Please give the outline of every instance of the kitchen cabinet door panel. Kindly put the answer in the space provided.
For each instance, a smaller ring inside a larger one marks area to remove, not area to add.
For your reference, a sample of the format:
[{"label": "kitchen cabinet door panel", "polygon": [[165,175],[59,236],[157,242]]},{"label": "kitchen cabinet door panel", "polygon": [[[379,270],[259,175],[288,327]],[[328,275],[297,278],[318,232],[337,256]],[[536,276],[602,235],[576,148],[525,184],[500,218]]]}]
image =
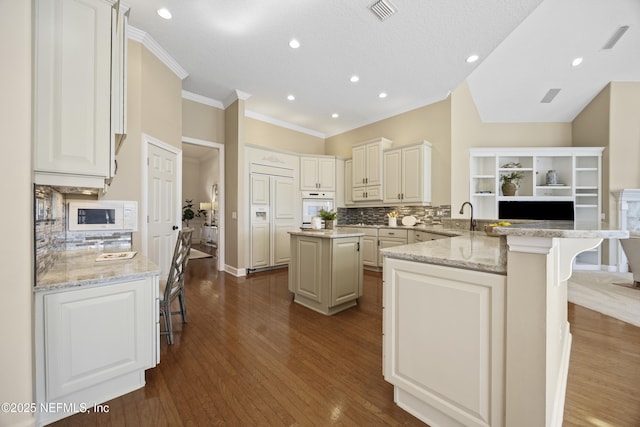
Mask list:
[{"label": "kitchen cabinet door panel", "polygon": [[360,266],[360,246],[358,238],[346,239],[334,239],[333,244],[332,284],[331,295],[331,305],[337,305],[358,298],[360,291],[358,284],[361,282],[362,268],[356,268],[353,266]]},{"label": "kitchen cabinet door panel", "polygon": [[105,177],[109,176],[111,112],[110,95],[111,73],[111,5],[102,1],[52,0],[36,0],[35,60],[34,169],[37,171]]},{"label": "kitchen cabinet door panel", "polygon": [[46,400],[51,401],[127,373],[153,366],[155,361],[153,336],[156,326],[154,304],[156,300],[148,281],[144,279],[125,283],[80,290],[55,293],[44,296],[45,326],[46,380]]},{"label": "kitchen cabinet door panel", "polygon": [[256,268],[265,267],[270,265],[270,227],[269,223],[256,223],[251,226],[251,267]]},{"label": "kitchen cabinet door panel", "polygon": [[270,200],[270,179],[268,175],[251,174],[251,203],[257,205],[268,205]]}]

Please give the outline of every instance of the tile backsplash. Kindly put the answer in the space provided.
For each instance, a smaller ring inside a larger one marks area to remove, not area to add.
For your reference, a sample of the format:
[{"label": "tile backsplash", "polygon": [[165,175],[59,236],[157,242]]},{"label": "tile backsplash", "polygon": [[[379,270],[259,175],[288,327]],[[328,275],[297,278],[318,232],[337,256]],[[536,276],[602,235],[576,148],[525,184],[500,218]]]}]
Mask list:
[{"label": "tile backsplash", "polygon": [[35,259],[36,281],[38,276],[46,273],[55,262],[62,251],[69,250],[93,249],[106,250],[130,250],[132,243],[132,233],[128,232],[101,231],[83,232],[66,232],[66,225],[65,196],[52,187],[36,185],[34,189],[35,247]]},{"label": "tile backsplash", "polygon": [[400,222],[404,216],[413,215],[421,222],[427,224],[440,224],[451,218],[451,205],[443,205],[441,206],[418,206],[376,207],[338,208],[338,225],[345,225],[363,224],[372,225],[379,225],[387,223],[387,214],[394,211],[398,213],[398,221]]}]

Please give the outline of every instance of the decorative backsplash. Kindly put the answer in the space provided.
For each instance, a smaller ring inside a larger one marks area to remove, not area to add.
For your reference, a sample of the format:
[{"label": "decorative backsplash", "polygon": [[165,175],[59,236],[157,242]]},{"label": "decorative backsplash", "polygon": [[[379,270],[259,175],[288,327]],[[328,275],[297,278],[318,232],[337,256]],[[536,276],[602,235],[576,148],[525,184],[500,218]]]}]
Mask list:
[{"label": "decorative backsplash", "polygon": [[56,261],[62,251],[87,249],[98,250],[129,250],[132,245],[132,232],[101,231],[81,232],[66,232],[65,196],[55,188],[47,186],[34,186],[35,248],[35,259],[36,281],[38,276],[47,272]]},{"label": "decorative backsplash", "polygon": [[404,216],[412,215],[419,221],[426,224],[440,224],[451,218],[451,205],[443,205],[441,206],[409,206],[387,207],[338,208],[338,225],[353,225],[357,224],[378,225],[387,224],[387,214],[394,211],[398,213],[398,220],[399,224]]}]

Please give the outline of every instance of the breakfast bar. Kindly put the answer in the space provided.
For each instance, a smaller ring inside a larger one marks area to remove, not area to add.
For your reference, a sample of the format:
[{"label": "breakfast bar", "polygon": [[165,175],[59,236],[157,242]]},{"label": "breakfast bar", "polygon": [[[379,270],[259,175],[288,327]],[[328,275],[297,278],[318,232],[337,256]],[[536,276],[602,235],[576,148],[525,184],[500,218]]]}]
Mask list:
[{"label": "breakfast bar", "polygon": [[488,229],[487,233],[474,231],[461,233],[456,237],[384,249],[383,298],[383,371],[386,380],[394,385],[394,400],[401,407],[432,426],[561,426],[562,422],[571,343],[567,311],[567,283],[575,256],[600,244],[604,238],[625,238],[629,233],[617,230],[576,230],[574,223],[537,222]]}]

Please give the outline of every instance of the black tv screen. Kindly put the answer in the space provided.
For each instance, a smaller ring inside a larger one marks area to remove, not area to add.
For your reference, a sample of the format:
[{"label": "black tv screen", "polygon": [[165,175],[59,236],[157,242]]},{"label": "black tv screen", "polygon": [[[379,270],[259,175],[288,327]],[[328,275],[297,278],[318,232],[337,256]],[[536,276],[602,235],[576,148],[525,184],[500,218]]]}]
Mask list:
[{"label": "black tv screen", "polygon": [[572,201],[499,201],[499,219],[520,219],[543,220],[574,220],[574,207]]}]

